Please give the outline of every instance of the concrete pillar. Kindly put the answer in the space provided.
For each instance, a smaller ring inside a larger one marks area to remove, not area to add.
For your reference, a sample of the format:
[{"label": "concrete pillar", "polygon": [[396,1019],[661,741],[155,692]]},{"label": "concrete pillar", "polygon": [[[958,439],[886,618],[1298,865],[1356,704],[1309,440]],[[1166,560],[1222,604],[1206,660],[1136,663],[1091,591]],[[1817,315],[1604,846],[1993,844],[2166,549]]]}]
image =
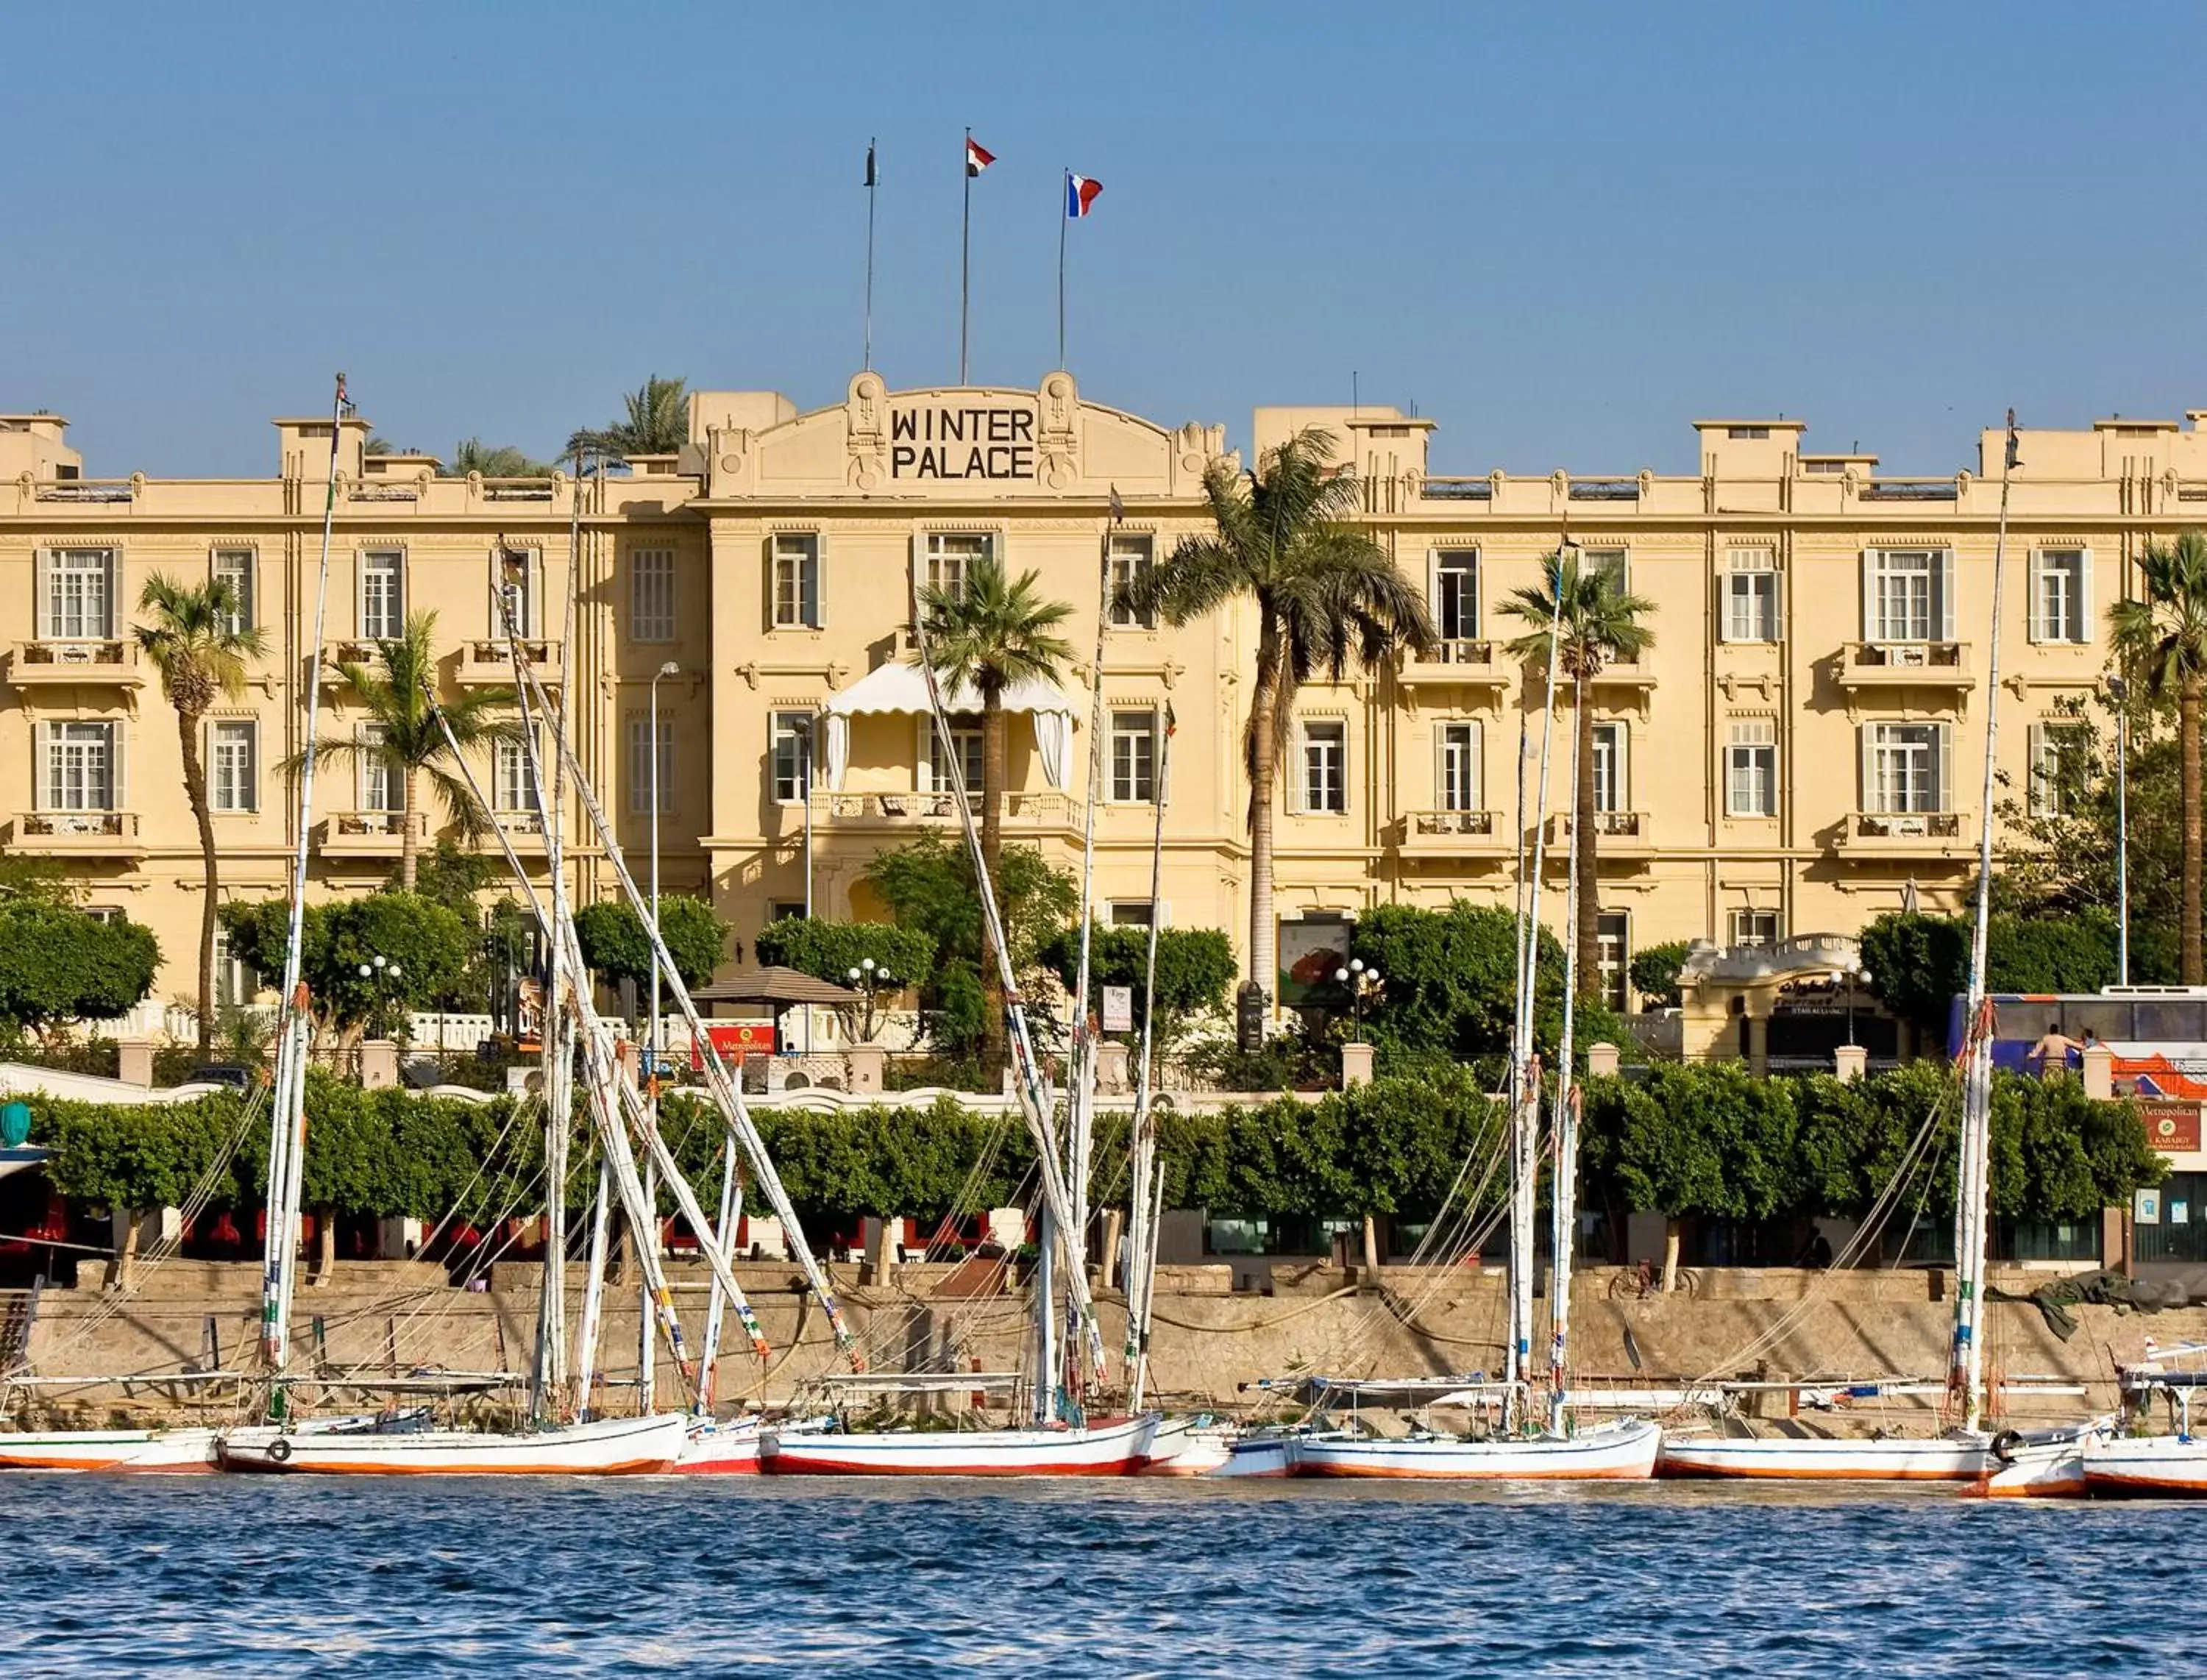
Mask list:
[{"label": "concrete pillar", "polygon": [[1100,1091],[1115,1095],[1124,1095],[1131,1091],[1129,1046],[1121,1042],[1107,1040],[1099,1043],[1098,1049],[1098,1081]]},{"label": "concrete pillar", "polygon": [[2085,1095],[2089,1097],[2102,1100],[2110,1099],[2114,1097],[2113,1053],[2104,1044],[2094,1044],[2082,1052],[2082,1077]]},{"label": "concrete pillar", "polygon": [[1104,1287],[1119,1287],[1121,1283],[1120,1254],[1126,1221],[1125,1211],[1114,1207],[1106,1211],[1103,1234],[1100,1284]]},{"label": "concrete pillar", "polygon": [[890,1270],[898,1262],[895,1235],[902,1222],[895,1217],[867,1216],[862,1224],[862,1245],[870,1282],[877,1286],[886,1281]]},{"label": "concrete pillar", "polygon": [[987,1215],[984,1233],[985,1240],[1002,1247],[1008,1253],[1016,1252],[1026,1241],[1026,1217],[1024,1210],[1017,1207],[991,1209]]},{"label": "concrete pillar", "polygon": [[416,1217],[392,1217],[381,1219],[379,1225],[378,1253],[380,1258],[389,1259],[406,1259],[414,1258],[422,1247],[424,1234],[423,1222]]},{"label": "concrete pillar", "polygon": [[117,1040],[118,1061],[118,1077],[123,1083],[149,1088],[153,1085],[154,1047],[150,1041],[135,1039]]},{"label": "concrete pillar", "polygon": [[1842,1083],[1851,1083],[1865,1078],[1867,1068],[1867,1050],[1865,1047],[1851,1044],[1838,1046],[1834,1051],[1834,1070],[1836,1078]]},{"label": "concrete pillar", "polygon": [[1621,1063],[1621,1053],[1618,1046],[1605,1042],[1599,1042],[1587,1046],[1587,1073],[1589,1078],[1613,1077],[1619,1073]]},{"label": "concrete pillar", "polygon": [[1759,1078],[1767,1076],[1768,1070],[1768,1021],[1767,1016],[1746,1016],[1749,1069],[1752,1076]]},{"label": "concrete pillar", "polygon": [[398,1047],[395,1040],[371,1038],[363,1040],[361,1045],[361,1067],[362,1083],[364,1089],[376,1090],[394,1087],[398,1082]]},{"label": "concrete pillar", "polygon": [[1377,1272],[1381,1265],[1381,1250],[1377,1220],[1374,1215],[1368,1212],[1363,1216],[1361,1226],[1362,1264],[1367,1277]]},{"label": "concrete pillar", "polygon": [[2121,1271],[2127,1275],[2131,1270],[2128,1210],[2110,1206],[2102,1211],[2102,1232],[2101,1246],[2101,1264],[2103,1269]]},{"label": "concrete pillar", "polygon": [[852,1046],[846,1053],[847,1069],[847,1090],[853,1094],[878,1094],[883,1091],[886,1050],[875,1043]]},{"label": "concrete pillar", "polygon": [[1373,1078],[1374,1047],[1367,1043],[1352,1043],[1342,1046],[1342,1082],[1343,1090],[1371,1083]]}]

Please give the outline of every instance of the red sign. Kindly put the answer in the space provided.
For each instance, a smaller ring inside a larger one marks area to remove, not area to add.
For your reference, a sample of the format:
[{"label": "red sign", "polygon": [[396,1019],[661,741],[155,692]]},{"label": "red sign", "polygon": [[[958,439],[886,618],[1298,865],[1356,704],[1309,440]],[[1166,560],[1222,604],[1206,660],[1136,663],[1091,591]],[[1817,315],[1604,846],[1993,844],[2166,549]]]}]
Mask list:
[{"label": "red sign", "polygon": [[[776,1049],[775,1027],[771,1022],[708,1023],[705,1027],[706,1035],[723,1061],[739,1062],[748,1054],[772,1055]],[[703,1054],[693,1043],[691,1059],[693,1069],[703,1069]]]},{"label": "red sign", "polygon": [[2152,1148],[2165,1153],[2198,1151],[2201,1147],[2201,1105],[2191,1103],[2145,1102],[2139,1106]]}]

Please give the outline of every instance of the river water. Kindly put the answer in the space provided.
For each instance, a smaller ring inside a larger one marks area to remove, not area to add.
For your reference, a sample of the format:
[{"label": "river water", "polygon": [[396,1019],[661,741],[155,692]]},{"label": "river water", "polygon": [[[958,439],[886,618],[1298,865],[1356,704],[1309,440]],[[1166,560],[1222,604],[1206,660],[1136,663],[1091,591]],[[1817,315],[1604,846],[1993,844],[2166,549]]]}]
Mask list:
[{"label": "river water", "polygon": [[1942,1492],[1777,1493],[1655,1483],[1509,1492],[1289,1483],[972,1483],[320,1481],[16,1475],[0,1482],[9,1612],[0,1625],[0,1674],[14,1676],[761,1673],[1074,1674],[1663,1675],[2179,1672],[2192,1650],[2201,1513],[2180,1506],[1971,1502]]}]

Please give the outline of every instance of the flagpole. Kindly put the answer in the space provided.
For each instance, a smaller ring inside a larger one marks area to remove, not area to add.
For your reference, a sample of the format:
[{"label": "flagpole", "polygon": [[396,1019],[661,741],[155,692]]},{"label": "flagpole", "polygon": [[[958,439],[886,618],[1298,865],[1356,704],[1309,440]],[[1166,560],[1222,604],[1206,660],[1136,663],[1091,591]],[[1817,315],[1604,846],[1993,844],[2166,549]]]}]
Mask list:
[{"label": "flagpole", "polygon": [[1063,173],[1059,208],[1060,245],[1058,267],[1058,363],[1061,372],[1066,368],[1066,283],[1067,224],[1070,218],[1071,206],[1071,172],[1068,167]]},{"label": "flagpole", "polygon": [[959,385],[962,387],[967,383],[970,266],[970,214],[972,174],[971,129],[965,129],[965,144],[960,158],[964,194],[961,223],[960,323]]},{"label": "flagpole", "polygon": [[863,368],[871,369],[871,309],[875,257],[875,214],[877,174],[876,153],[876,141],[870,137],[865,181],[867,194],[867,229]]}]

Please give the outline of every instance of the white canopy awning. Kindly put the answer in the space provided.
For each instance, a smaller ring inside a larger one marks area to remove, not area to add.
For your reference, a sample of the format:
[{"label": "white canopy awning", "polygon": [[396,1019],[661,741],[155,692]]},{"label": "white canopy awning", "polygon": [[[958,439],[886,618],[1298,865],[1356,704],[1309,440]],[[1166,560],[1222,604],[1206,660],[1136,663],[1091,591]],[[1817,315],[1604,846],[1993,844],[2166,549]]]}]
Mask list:
[{"label": "white canopy awning", "polygon": [[[848,762],[850,717],[865,714],[926,714],[930,709],[925,678],[917,665],[899,661],[882,665],[831,699],[827,705],[826,768],[829,790],[840,791]],[[1068,785],[1071,767],[1071,737],[1076,718],[1072,703],[1052,683],[1031,678],[1008,689],[1002,703],[1007,712],[1032,714],[1037,745],[1050,786],[1062,792]],[[945,706],[952,713],[980,711],[981,697],[969,684],[944,693]]]}]

